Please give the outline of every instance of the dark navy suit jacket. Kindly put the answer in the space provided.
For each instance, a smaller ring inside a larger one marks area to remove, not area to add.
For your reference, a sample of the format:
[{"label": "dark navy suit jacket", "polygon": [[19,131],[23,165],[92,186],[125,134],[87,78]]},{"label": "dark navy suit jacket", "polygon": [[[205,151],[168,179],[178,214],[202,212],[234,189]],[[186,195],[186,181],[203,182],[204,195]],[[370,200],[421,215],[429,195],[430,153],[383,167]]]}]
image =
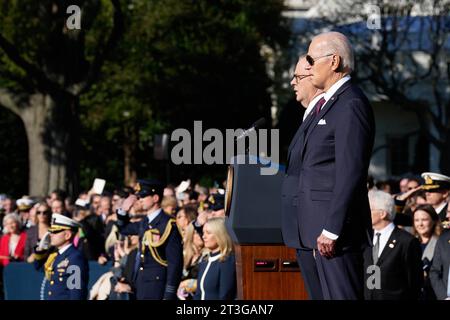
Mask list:
[{"label": "dark navy suit jacket", "polygon": [[219,253],[209,254],[209,259],[202,261],[199,266],[199,272],[197,280],[197,289],[194,298],[196,300],[234,300],[236,297],[236,270],[235,263],[236,263],[234,254],[230,254],[224,261],[219,261]]},{"label": "dark navy suit jacket", "polygon": [[[419,240],[407,232],[396,227],[393,231],[376,264],[380,269],[380,289],[374,288],[369,289],[367,285],[364,286],[364,293],[366,300],[418,300],[423,282],[423,274],[421,258],[422,253]],[[370,283],[375,273],[368,268],[373,265],[372,248],[368,247],[364,250],[365,283]]]},{"label": "dark navy suit jacket", "polygon": [[450,229],[441,234],[436,245],[434,254],[433,261],[430,271],[430,278],[433,289],[438,299],[441,300],[447,298],[448,285],[450,262]]},{"label": "dark navy suit jacket", "polygon": [[139,235],[140,242],[138,255],[139,259],[139,263],[135,265],[134,282],[134,286],[136,290],[136,297],[138,300],[149,299],[155,300],[168,299],[176,299],[176,293],[181,279],[183,266],[183,252],[181,236],[174,222],[170,234],[164,244],[157,248],[157,252],[161,258],[167,262],[167,267],[162,265],[155,260],[147,247],[143,259],[141,259],[142,247],[142,239],[145,233],[150,227],[158,229],[161,236],[163,235],[167,225],[170,221],[170,217],[162,211],[149,224],[147,216],[139,222],[124,225],[118,224],[121,234],[128,235]]},{"label": "dark navy suit jacket", "polygon": [[371,218],[367,192],[367,174],[374,140],[375,128],[373,112],[368,100],[360,89],[350,81],[344,83],[322,108],[318,116],[311,114],[300,127],[290,145],[287,168],[282,190],[282,231],[285,244],[290,247],[305,249],[317,248],[317,239],[324,229],[339,236],[335,249],[362,248],[371,245],[372,233]]}]

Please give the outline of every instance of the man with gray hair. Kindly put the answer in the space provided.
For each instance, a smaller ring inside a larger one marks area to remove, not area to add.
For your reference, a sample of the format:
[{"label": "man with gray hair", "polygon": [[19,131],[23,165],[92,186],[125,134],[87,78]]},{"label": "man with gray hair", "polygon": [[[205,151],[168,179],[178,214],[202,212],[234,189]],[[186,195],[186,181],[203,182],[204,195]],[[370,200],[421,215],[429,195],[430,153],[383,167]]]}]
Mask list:
[{"label": "man with gray hair", "polygon": [[377,190],[369,191],[369,199],[371,210],[372,224],[374,229],[373,248],[367,248],[364,254],[365,270],[365,298],[368,300],[418,300],[423,282],[423,275],[421,259],[421,249],[419,241],[409,233],[395,226],[393,222],[395,217],[395,208],[394,201],[391,195],[382,191]]},{"label": "man with gray hair", "polygon": [[297,217],[290,222],[297,227],[299,250],[297,254],[303,277],[311,299],[362,299],[364,295],[363,254],[364,249],[371,245],[372,235],[369,204],[367,194],[367,173],[374,140],[375,128],[373,112],[368,100],[362,91],[350,81],[350,75],[354,68],[353,52],[349,41],[342,33],[330,32],[314,37],[308,49],[306,71],[310,76],[304,81],[310,81],[313,86],[325,93],[311,112],[313,117],[309,126],[304,130],[301,144],[298,151],[292,154],[290,161],[299,167],[298,185],[294,199],[297,206]]}]

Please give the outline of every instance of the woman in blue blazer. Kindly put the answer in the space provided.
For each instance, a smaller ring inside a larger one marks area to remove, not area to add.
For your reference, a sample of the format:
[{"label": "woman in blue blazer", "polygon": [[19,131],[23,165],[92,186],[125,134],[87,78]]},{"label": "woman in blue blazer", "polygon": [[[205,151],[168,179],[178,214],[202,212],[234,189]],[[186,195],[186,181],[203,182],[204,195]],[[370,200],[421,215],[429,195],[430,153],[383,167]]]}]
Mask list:
[{"label": "woman in blue blazer", "polygon": [[205,224],[203,228],[203,237],[205,248],[209,249],[210,251],[205,260],[200,263],[197,287],[195,298],[197,300],[232,300],[236,298],[236,277],[235,258],[232,251],[233,247],[232,241],[226,229],[224,218],[211,218]]}]

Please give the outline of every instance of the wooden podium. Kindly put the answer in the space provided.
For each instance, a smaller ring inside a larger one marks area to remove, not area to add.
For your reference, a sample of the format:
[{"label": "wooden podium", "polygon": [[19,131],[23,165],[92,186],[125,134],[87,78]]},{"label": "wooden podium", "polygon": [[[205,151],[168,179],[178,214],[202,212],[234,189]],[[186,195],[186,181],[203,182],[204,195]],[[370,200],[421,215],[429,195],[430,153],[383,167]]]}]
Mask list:
[{"label": "wooden podium", "polygon": [[227,227],[235,245],[238,296],[238,300],[302,300],[309,299],[297,263],[295,250],[284,246],[281,231],[281,185],[284,174],[284,168],[280,166],[277,175],[262,175],[260,169],[265,166],[260,163],[261,159],[250,156],[238,156],[231,161],[228,173],[226,193],[225,210],[228,217],[227,222]]}]

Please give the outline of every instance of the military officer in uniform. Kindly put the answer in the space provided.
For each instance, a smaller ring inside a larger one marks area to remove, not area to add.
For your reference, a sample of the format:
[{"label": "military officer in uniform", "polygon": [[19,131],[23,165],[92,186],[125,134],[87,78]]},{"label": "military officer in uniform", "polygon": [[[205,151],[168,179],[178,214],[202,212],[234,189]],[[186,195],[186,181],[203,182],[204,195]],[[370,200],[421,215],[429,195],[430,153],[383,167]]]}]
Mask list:
[{"label": "military officer in uniform", "polygon": [[[44,269],[45,275],[49,283],[47,295],[47,300],[85,300],[87,297],[87,290],[89,271],[88,264],[82,253],[73,245],[73,240],[78,231],[80,224],[74,220],[60,214],[53,214],[51,225],[49,232],[43,239],[35,250],[35,255],[36,259],[34,263],[37,269]],[[45,240],[49,238],[50,242],[50,246],[47,250]]]},{"label": "military officer in uniform", "polygon": [[[176,220],[165,213],[161,208],[161,202],[163,195],[164,185],[156,180],[138,180],[135,190],[135,194],[128,197],[117,211],[118,217],[117,224],[122,235],[139,235],[139,246],[134,267],[133,283],[136,299],[141,300],[151,299],[156,300],[171,300],[176,299],[176,292],[180,282],[183,268],[182,237],[176,225]],[[136,201],[140,201],[143,209],[146,213],[146,217],[139,222],[129,223],[128,212]]]},{"label": "military officer in uniform", "polygon": [[450,184],[450,177],[441,174],[430,172],[426,172],[421,175],[425,182],[423,186],[422,184],[422,189],[425,190],[427,203],[433,206],[440,219],[441,223],[444,228],[448,228],[450,223],[449,220],[450,218],[447,214],[447,210],[449,198]]}]

